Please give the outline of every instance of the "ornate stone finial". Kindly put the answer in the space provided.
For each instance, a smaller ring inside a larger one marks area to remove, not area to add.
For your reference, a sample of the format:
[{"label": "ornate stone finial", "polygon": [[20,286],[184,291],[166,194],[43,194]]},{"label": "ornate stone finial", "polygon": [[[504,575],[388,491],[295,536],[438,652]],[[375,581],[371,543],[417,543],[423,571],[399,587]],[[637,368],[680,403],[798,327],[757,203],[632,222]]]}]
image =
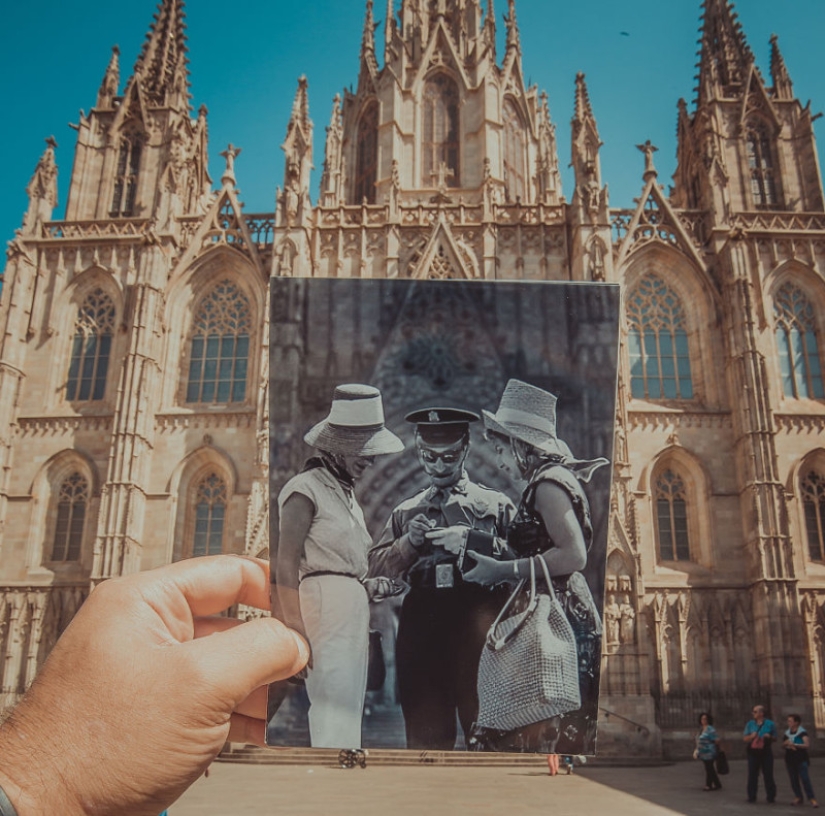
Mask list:
[{"label": "ornate stone finial", "polygon": [[104,109],[111,108],[118,92],[119,84],[119,49],[116,44],[112,49],[112,53],[98,93],[96,108]]},{"label": "ornate stone finial", "polygon": [[234,162],[238,155],[242,152],[240,148],[233,146],[231,143],[227,145],[227,149],[219,154],[226,159],[226,165],[221,181],[224,187],[234,187],[236,182],[234,167]]},{"label": "ornate stone finial", "polygon": [[657,152],[658,149],[649,139],[643,144],[635,146],[645,155],[645,167],[643,177],[646,182],[649,177],[658,177],[658,172],[655,167],[653,159],[653,153]]},{"label": "ornate stone finial", "polygon": [[778,44],[778,38],[776,34],[772,34],[770,39],[771,49],[771,60],[770,62],[771,74],[775,92],[778,97],[784,99],[793,99],[793,87],[788,70]]},{"label": "ornate stone finial", "polygon": [[508,14],[505,18],[506,31],[507,35],[507,46],[508,50],[512,48],[520,48],[520,39],[515,8],[515,0],[508,0]]}]

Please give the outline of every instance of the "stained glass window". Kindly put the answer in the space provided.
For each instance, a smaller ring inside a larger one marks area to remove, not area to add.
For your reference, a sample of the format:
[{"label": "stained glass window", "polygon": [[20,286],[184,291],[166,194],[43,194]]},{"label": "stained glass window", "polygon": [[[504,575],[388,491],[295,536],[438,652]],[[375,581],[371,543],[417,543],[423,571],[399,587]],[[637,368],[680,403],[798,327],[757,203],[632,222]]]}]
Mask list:
[{"label": "stained glass window", "polygon": [[57,515],[51,560],[55,562],[78,561],[80,556],[86,511],[89,498],[89,488],[87,480],[79,473],[75,472],[63,481],[58,496]]},{"label": "stained glass window", "polygon": [[459,95],[456,83],[447,74],[439,73],[427,80],[423,92],[422,177],[422,187],[437,187],[442,179],[447,187],[459,187]]},{"label": "stained glass window", "polygon": [[657,528],[660,559],[664,561],[675,561],[690,560],[690,550],[688,533],[687,504],[685,486],[682,478],[671,469],[667,469],[657,478],[656,485]]},{"label": "stained glass window", "polygon": [[764,126],[760,124],[750,127],[747,136],[747,151],[751,182],[751,190],[754,204],[757,208],[766,209],[777,206],[778,201],[770,138]]},{"label": "stained glass window", "polygon": [[627,307],[629,328],[628,342],[630,359],[631,393],[634,398],[647,399],[693,399],[693,393],[689,349],[682,304],[675,292],[656,276],[650,275],[642,280],[629,298]]},{"label": "stained glass window", "polygon": [[223,549],[223,537],[227,500],[226,483],[213,471],[198,484],[195,501],[195,524],[192,556],[198,556],[220,554]]},{"label": "stained glass window", "polygon": [[512,99],[507,98],[504,103],[503,109],[504,139],[504,159],[503,163],[505,190],[508,201],[514,202],[518,199],[524,200],[526,191],[524,128],[521,117]]},{"label": "stained glass window", "polygon": [[186,403],[237,403],[245,400],[251,324],[251,313],[248,299],[232,281],[224,280],[212,289],[208,295],[201,300],[197,309],[192,334]]},{"label": "stained glass window", "polygon": [[142,141],[139,135],[123,136],[120,145],[111,212],[111,217],[130,217],[134,215],[142,147]]},{"label": "stained glass window", "polygon": [[811,470],[802,481],[801,487],[810,560],[820,562],[825,561],[825,479],[821,473]]},{"label": "stained glass window", "polygon": [[365,199],[368,204],[374,204],[376,200],[376,189],[378,158],[378,103],[371,103],[366,109],[359,120],[357,134],[357,147],[355,187],[355,204],[361,204]]},{"label": "stained glass window", "polygon": [[115,307],[109,296],[102,289],[98,288],[88,294],[78,312],[73,341],[66,390],[66,399],[72,401],[102,400],[104,396],[115,323]]},{"label": "stained glass window", "polygon": [[814,309],[810,301],[801,290],[790,283],[786,283],[777,291],[774,307],[779,363],[784,395],[788,397],[821,399],[825,397]]}]

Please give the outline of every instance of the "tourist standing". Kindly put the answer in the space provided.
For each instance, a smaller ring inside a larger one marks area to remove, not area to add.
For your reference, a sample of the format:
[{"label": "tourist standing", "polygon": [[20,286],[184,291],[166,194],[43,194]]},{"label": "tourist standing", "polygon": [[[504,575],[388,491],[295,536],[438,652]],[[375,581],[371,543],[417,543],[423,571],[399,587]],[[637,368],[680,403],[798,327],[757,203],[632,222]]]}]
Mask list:
[{"label": "tourist standing", "polygon": [[748,772],[747,787],[747,800],[752,803],[756,801],[758,786],[758,779],[761,771],[764,782],[767,801],[771,803],[775,801],[776,795],[776,787],[773,771],[773,762],[772,743],[777,739],[777,731],[774,722],[766,718],[765,707],[761,705],[755,705],[752,712],[753,718],[746,724],[743,734],[743,739],[747,747]]},{"label": "tourist standing", "polygon": [[819,807],[809,778],[809,755],[810,739],[808,733],[801,724],[801,717],[797,714],[788,715],[787,721],[788,727],[784,735],[783,745],[785,749],[785,761],[791,786],[795,797],[791,804],[800,806],[803,802],[803,789],[812,807]]}]

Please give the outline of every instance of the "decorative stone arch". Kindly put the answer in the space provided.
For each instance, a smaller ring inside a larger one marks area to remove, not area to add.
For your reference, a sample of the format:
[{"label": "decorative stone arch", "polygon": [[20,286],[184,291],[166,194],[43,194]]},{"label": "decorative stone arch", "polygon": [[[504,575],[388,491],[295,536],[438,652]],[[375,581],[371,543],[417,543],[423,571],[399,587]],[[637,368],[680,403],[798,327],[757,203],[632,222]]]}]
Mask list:
[{"label": "decorative stone arch", "polygon": [[530,145],[529,136],[531,131],[529,115],[522,101],[517,95],[505,92],[501,103],[502,119],[501,150],[502,160],[502,176],[506,198],[509,203],[519,200],[525,205],[531,201]]},{"label": "decorative stone arch", "polygon": [[745,173],[746,200],[751,210],[767,209],[772,210],[779,210],[783,208],[782,171],[780,153],[777,147],[777,139],[781,130],[780,122],[757,109],[749,112],[742,122],[741,133],[742,147],[741,166]]},{"label": "decorative stone arch", "polygon": [[377,204],[377,184],[379,177],[380,162],[379,147],[379,133],[381,121],[381,107],[379,99],[371,94],[363,102],[355,120],[354,136],[350,150],[350,165],[353,169],[351,200],[354,205],[361,205],[365,198],[367,204]]},{"label": "decorative stone arch", "polygon": [[[630,300],[643,280],[651,276],[659,279],[679,298],[683,311],[690,359],[693,396],[688,402],[706,405],[720,405],[723,397],[716,379],[707,373],[715,370],[715,360],[722,358],[723,351],[717,329],[710,334],[705,327],[722,325],[715,285],[707,273],[693,264],[687,256],[674,247],[657,241],[632,254],[622,273],[625,289],[625,317],[622,330],[624,346],[628,348],[629,321],[627,316]],[[680,399],[672,402],[684,404],[685,400]],[[656,404],[671,401],[659,399]]]},{"label": "decorative stone arch", "polygon": [[162,369],[163,373],[161,411],[172,407],[184,407],[191,351],[190,339],[197,310],[204,299],[224,280],[230,280],[248,301],[252,329],[249,334],[248,364],[245,401],[232,404],[235,409],[240,407],[251,408],[257,403],[256,389],[259,379],[259,369],[261,357],[261,333],[255,329],[264,323],[267,313],[267,283],[260,278],[253,263],[239,251],[225,245],[219,245],[197,259],[195,263],[175,280],[167,292],[164,320],[167,332]]},{"label": "decorative stone arch", "polygon": [[[439,188],[439,168],[442,161],[451,173],[444,176],[444,187],[457,188],[461,186],[461,177],[465,164],[462,148],[462,125],[461,108],[463,80],[458,74],[445,65],[440,65],[422,76],[415,91],[417,99],[417,127],[419,151],[419,170],[417,174],[418,185],[423,188]],[[437,124],[436,120],[439,112],[429,100],[430,88],[439,83],[443,85],[446,110],[441,112],[447,119],[450,126],[444,150],[436,148],[433,139]]]},{"label": "decorative stone arch", "polygon": [[[692,572],[697,566],[708,570],[713,568],[714,538],[713,527],[710,521],[712,516],[709,505],[713,487],[711,478],[701,461],[693,454],[678,444],[674,444],[663,450],[643,469],[639,482],[639,490],[644,492],[650,504],[650,517],[653,521],[653,534],[654,560],[659,564],[681,571]],[[656,501],[658,479],[668,470],[680,476],[684,487],[690,551],[690,560],[661,561]]]},{"label": "decorative stone arch", "polygon": [[825,364],[825,286],[820,275],[808,266],[796,260],[790,260],[778,266],[765,277],[763,286],[764,298],[763,305],[765,322],[771,329],[770,352],[764,356],[771,375],[771,387],[774,391],[778,402],[784,402],[786,406],[797,403],[802,397],[787,396],[782,386],[782,375],[779,358],[778,331],[780,324],[777,314],[777,304],[788,286],[798,290],[810,304],[810,316],[816,338],[818,354],[820,365]]},{"label": "decorative stone arch", "polygon": [[238,508],[233,500],[238,491],[238,473],[234,463],[227,453],[209,445],[205,445],[190,453],[176,468],[169,479],[168,492],[172,500],[172,507],[169,515],[170,528],[167,546],[167,563],[191,557],[195,530],[195,500],[199,485],[213,473],[225,484],[225,512],[223,532],[223,552],[232,552],[229,535],[232,530],[245,526],[245,516],[242,508]]},{"label": "decorative stone arch", "polygon": [[[792,538],[799,542],[796,553],[797,565],[803,572],[822,574],[825,569],[825,506],[821,503],[825,501],[825,448],[820,447],[811,451],[795,462],[791,468],[785,485],[792,528]],[[814,557],[818,550],[820,557]]]},{"label": "decorative stone arch", "polygon": [[[39,469],[32,482],[30,489],[32,508],[26,552],[26,567],[30,576],[56,575],[65,578],[87,579],[91,573],[100,497],[100,478],[97,468],[91,458],[78,449],[65,449],[54,455]],[[88,494],[84,516],[80,556],[76,561],[56,562],[51,561],[51,549],[54,539],[57,520],[57,506],[62,485],[74,474],[79,474],[86,483]]]},{"label": "decorative stone arch", "polygon": [[[119,282],[108,270],[98,265],[93,265],[74,277],[56,299],[51,311],[53,316],[49,325],[49,334],[53,336],[55,347],[52,357],[54,364],[50,367],[47,392],[47,404],[49,408],[71,407],[82,414],[110,413],[114,408],[118,384],[117,361],[123,357],[128,340],[124,326],[125,296]],[[112,323],[112,337],[104,395],[102,400],[86,401],[67,401],[66,396],[66,386],[79,311],[88,298],[98,290],[111,301],[114,311]]]}]

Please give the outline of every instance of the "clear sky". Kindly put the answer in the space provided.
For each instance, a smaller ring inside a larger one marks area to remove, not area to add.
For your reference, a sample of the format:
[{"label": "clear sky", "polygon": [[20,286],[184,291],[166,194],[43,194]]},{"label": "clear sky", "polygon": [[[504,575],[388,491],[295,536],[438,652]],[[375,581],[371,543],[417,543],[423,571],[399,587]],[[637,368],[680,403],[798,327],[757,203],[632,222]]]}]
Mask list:
[{"label": "clear sky", "polygon": [[[643,157],[634,147],[649,138],[661,149],[655,156],[661,182],[668,184],[675,167],[676,102],[681,96],[692,102],[701,0],[516,0],[526,78],[548,92],[551,115],[556,126],[564,195],[571,198],[570,134],[575,74],[584,70],[603,143],[602,170],[613,207],[631,207],[642,186]],[[323,159],[324,134],[334,94],[357,80],[365,0],[305,0],[301,2],[192,0],[186,11],[193,104],[209,108],[210,171],[217,184],[223,166],[219,153],[230,141],[244,149],[235,166],[246,212],[273,211],[275,190],[283,178],[283,140],[298,76],[305,73],[309,81],[310,109],[315,128],[313,199],[317,190]],[[21,222],[27,202],[25,189],[49,134],[57,138],[60,203],[54,217],[62,217],[72,164],[75,132],[67,126],[93,105],[113,44],[121,46],[121,80],[128,78],[157,4],[154,0],[42,0],[7,4],[0,34],[0,73],[4,78],[5,122],[0,138],[4,167],[4,194],[0,203],[0,233],[7,241]],[[816,112],[825,110],[825,0],[737,0],[735,6],[763,76],[769,76],[769,36],[776,33],[799,98]],[[495,0],[500,36],[505,0]],[[385,0],[376,0],[376,18],[384,19]],[[825,125],[816,123],[822,140]]]}]

